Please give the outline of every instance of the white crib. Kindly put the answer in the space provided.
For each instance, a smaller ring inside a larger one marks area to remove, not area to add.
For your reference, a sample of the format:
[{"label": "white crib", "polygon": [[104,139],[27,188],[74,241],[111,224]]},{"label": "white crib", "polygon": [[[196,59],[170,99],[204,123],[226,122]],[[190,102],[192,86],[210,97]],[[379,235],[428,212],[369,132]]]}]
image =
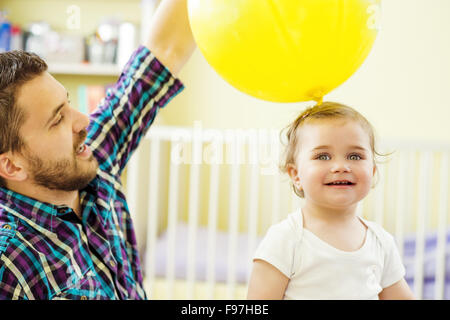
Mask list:
[{"label": "white crib", "polygon": [[[125,182],[129,206],[134,219],[145,277],[146,290],[150,299],[245,299],[253,252],[269,226],[285,217],[302,203],[291,190],[288,177],[279,173],[280,136],[278,130],[252,129],[228,130],[202,129],[200,122],[191,128],[155,126],[151,128],[128,165]],[[406,278],[418,299],[450,299],[450,254],[449,205],[449,184],[450,144],[410,141],[381,141],[381,152],[395,152],[378,165],[378,183],[358,208],[360,215],[381,224],[395,236],[407,271]]]}]

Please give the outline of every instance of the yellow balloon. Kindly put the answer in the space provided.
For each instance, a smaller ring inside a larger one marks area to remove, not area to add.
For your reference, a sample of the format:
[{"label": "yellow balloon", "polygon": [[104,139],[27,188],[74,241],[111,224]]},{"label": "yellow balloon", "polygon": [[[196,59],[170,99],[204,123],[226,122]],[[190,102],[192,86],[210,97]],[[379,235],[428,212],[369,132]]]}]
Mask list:
[{"label": "yellow balloon", "polygon": [[326,94],[347,80],[361,65],[369,53],[377,35],[381,0],[188,0],[188,8],[190,23],[197,45],[208,62],[220,76],[236,88],[250,95],[264,100],[280,102],[293,102],[319,100]]}]

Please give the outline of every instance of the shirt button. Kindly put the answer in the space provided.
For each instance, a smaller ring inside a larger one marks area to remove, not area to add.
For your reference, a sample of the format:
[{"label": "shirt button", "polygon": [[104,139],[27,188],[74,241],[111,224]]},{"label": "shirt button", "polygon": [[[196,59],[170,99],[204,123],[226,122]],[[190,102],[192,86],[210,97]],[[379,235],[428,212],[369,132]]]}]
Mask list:
[{"label": "shirt button", "polygon": [[81,300],[87,300],[87,298],[84,294],[82,297],[81,295]]},{"label": "shirt button", "polygon": [[109,263],[112,268],[115,268],[116,266],[116,264],[112,259]]}]

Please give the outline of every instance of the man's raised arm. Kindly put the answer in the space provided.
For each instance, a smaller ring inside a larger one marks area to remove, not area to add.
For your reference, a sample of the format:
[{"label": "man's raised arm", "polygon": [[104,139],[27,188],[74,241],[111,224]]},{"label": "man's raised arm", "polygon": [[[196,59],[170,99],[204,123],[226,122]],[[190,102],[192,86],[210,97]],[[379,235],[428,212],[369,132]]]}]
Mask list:
[{"label": "man's raised arm", "polygon": [[150,27],[150,34],[148,39],[146,45],[159,60],[170,70],[172,74],[177,75],[192,54],[195,48],[195,44],[190,27],[187,10],[187,0],[162,0],[153,17]]}]

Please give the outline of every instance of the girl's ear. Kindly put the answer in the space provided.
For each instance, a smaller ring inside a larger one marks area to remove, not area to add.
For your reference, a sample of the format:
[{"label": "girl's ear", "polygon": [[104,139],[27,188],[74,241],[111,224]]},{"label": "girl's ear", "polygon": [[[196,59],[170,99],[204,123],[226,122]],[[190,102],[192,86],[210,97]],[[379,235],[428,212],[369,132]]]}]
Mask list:
[{"label": "girl's ear", "polygon": [[300,179],[298,175],[298,171],[296,167],[294,165],[290,164],[288,167],[287,172],[290,177],[292,181],[294,186],[299,190],[301,190],[301,186]]},{"label": "girl's ear", "polygon": [[373,179],[371,188],[373,189],[373,187],[374,189],[377,183],[377,168],[376,164],[374,164],[373,171]]},{"label": "girl's ear", "polygon": [[22,181],[27,178],[27,174],[20,162],[16,161],[14,157],[10,153],[6,153],[0,154],[0,177],[4,178],[5,180]]}]

